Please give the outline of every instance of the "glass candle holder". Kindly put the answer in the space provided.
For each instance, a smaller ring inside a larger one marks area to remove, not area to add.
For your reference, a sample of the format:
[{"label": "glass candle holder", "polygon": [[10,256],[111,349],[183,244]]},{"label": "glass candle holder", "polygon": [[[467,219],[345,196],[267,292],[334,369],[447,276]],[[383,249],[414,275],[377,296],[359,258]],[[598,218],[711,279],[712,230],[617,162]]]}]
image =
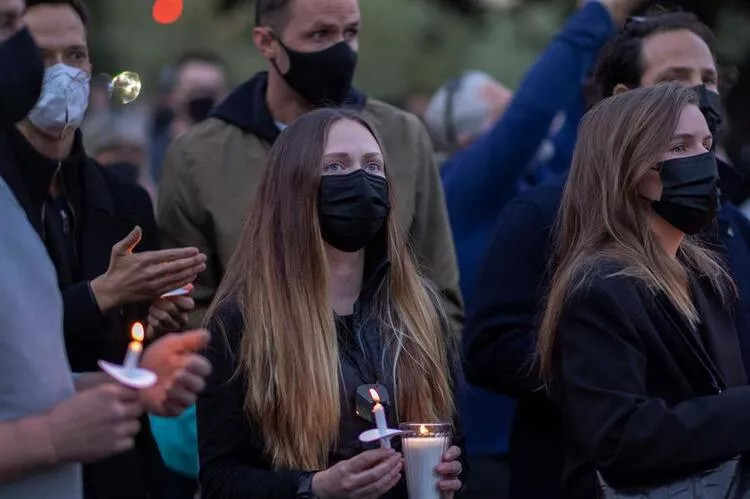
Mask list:
[{"label": "glass candle holder", "polygon": [[405,462],[405,468],[409,499],[440,499],[440,492],[437,486],[440,478],[435,469],[442,460],[442,456],[450,446],[452,438],[452,425],[448,423],[401,423],[398,429],[411,432],[402,437],[402,446]]}]

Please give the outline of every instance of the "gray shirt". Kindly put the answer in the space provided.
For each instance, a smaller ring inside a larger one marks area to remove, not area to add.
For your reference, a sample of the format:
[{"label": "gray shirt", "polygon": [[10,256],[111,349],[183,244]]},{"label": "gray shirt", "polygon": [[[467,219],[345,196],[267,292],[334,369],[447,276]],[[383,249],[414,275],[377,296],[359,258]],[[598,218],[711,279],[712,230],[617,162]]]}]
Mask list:
[{"label": "gray shirt", "polygon": [[[62,299],[58,288],[56,273],[43,244],[5,182],[0,178],[0,393],[0,421],[15,420],[46,411],[75,393],[64,345]],[[80,499],[82,495],[81,465],[70,463],[30,475],[0,487],[0,499]]]}]

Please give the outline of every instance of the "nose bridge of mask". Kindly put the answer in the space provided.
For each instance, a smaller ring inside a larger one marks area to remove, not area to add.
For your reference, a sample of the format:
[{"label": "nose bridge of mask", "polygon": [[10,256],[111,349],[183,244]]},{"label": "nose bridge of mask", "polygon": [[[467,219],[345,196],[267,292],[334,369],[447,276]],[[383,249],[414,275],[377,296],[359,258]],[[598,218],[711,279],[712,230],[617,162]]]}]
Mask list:
[{"label": "nose bridge of mask", "polygon": [[718,180],[718,167],[713,153],[710,152],[688,157],[676,158],[662,162],[660,170],[660,177],[663,188],[699,181],[714,177]]},{"label": "nose bridge of mask", "polygon": [[366,173],[364,170],[359,169],[351,173],[326,176],[321,180],[321,190],[319,196],[318,204],[321,211],[331,215],[340,214],[339,210],[345,206],[349,216],[357,218],[372,218],[373,210],[382,212],[384,217],[390,208],[388,197],[388,182],[383,178]]}]

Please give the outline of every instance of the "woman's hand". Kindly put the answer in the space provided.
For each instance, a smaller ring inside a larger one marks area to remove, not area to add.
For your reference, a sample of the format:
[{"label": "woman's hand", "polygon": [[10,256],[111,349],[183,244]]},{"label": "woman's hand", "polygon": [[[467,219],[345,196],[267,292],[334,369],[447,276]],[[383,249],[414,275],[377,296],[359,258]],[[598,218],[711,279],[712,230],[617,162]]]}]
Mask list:
[{"label": "woman's hand", "polygon": [[312,482],[312,492],[321,499],[375,499],[385,494],[397,484],[401,477],[403,462],[400,454],[391,449],[378,449],[366,451],[346,461],[342,461],[331,467],[314,475]]},{"label": "woman's hand", "polygon": [[451,446],[442,457],[442,463],[436,467],[436,472],[442,477],[438,483],[438,487],[443,493],[443,499],[451,499],[455,493],[461,489],[462,483],[458,478],[462,472],[462,465],[459,459],[462,453],[460,448],[456,446]]}]

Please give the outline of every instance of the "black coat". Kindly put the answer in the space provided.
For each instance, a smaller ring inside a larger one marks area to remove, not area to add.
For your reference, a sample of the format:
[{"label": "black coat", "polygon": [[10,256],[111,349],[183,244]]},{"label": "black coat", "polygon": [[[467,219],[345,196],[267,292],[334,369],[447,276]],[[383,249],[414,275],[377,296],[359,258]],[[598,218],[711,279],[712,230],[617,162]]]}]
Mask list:
[{"label": "black coat", "polygon": [[[205,390],[199,397],[197,408],[201,490],[203,499],[237,499],[251,497],[256,498],[295,499],[303,472],[296,470],[274,470],[261,437],[244,414],[243,403],[247,385],[243,376],[231,377],[237,367],[237,354],[243,326],[242,313],[236,303],[225,303],[210,320],[211,342],[206,354],[214,367]],[[374,424],[356,415],[355,392],[358,385],[379,383],[385,386],[392,399],[394,392],[389,368],[380,362],[383,351],[382,337],[369,317],[367,292],[363,290],[363,297],[355,305],[354,314],[345,322],[337,318],[337,330],[340,353],[342,378],[341,389],[342,399],[341,418],[338,443],[328,456],[331,464],[353,457],[366,448],[358,440],[358,435],[363,431],[374,428]],[[367,280],[364,290],[372,290],[383,277],[387,267],[380,264]],[[403,479],[385,498],[407,498],[405,483]],[[398,427],[395,411],[392,405],[386,405],[389,428]],[[462,446],[464,440],[458,434],[453,443]],[[399,447],[398,439],[393,440],[394,449]]]},{"label": "black coat", "polygon": [[[16,130],[10,130],[7,135],[13,156],[12,161],[3,162],[0,173],[13,190],[37,233],[44,239],[43,204],[56,169],[61,165],[64,190],[75,214],[73,222],[77,260],[73,275],[65,276],[58,270],[64,302],[66,347],[73,372],[97,371],[97,359],[122,362],[129,340],[129,326],[135,320],[145,320],[147,313],[146,305],[124,307],[104,315],[100,311],[90,288],[90,281],[106,272],[109,265],[112,246],[121,240],[138,224],[143,230],[143,239],[135,250],[142,251],[156,249],[156,229],[152,204],[147,193],[138,186],[124,183],[86,155],[82,148],[80,134],[76,138],[73,152],[68,159],[61,162],[51,160],[36,152]],[[44,240],[49,249],[49,240]]]},{"label": "black coat", "polygon": [[567,444],[564,486],[567,497],[595,497],[594,467],[613,487],[647,486],[682,478],[750,450],[750,386],[746,386],[746,379],[730,307],[712,289],[705,278],[692,280],[691,295],[701,321],[696,328],[691,326],[664,294],[649,288],[640,280],[627,276],[614,276],[623,266],[613,262],[599,263],[581,287],[571,293],[564,305],[556,330],[553,391],[562,408]]},{"label": "black coat", "polygon": [[[129,326],[135,320],[146,320],[148,304],[123,307],[105,314],[101,313],[90,288],[90,281],[107,271],[112,246],[123,238],[138,224],[143,230],[143,239],[137,250],[143,251],[155,248],[156,229],[150,197],[141,187],[122,183],[92,159],[85,156],[79,132],[71,156],[62,162],[53,161],[37,153],[16,129],[9,129],[0,134],[0,150],[4,157],[0,159],[0,174],[14,192],[34,228],[44,241],[45,235],[42,210],[55,170],[61,168],[65,192],[74,212],[75,243],[77,260],[73,274],[57,269],[64,303],[64,329],[68,359],[74,372],[98,371],[97,360],[104,359],[119,363],[123,360],[129,340]],[[86,498],[137,499],[145,496],[148,490],[154,491],[161,487],[162,464],[148,427],[148,420],[146,416],[141,420],[144,430],[137,436],[137,449],[83,468]],[[49,240],[44,242],[50,250]]]},{"label": "black coat", "polygon": [[[478,273],[478,283],[475,304],[468,312],[464,340],[466,347],[464,368],[469,382],[481,387],[517,397],[518,403],[510,440],[510,497],[514,499],[538,498],[553,499],[561,496],[560,479],[563,466],[563,437],[558,406],[547,397],[538,375],[529,367],[534,355],[537,323],[548,280],[547,268],[551,249],[551,231],[563,191],[564,177],[547,184],[531,189],[508,204],[498,220]],[[746,370],[750,373],[750,299],[750,272],[750,223],[734,206],[725,204],[719,212],[715,230],[720,243],[716,249],[725,256],[742,298],[740,306],[736,308],[735,321]],[[738,184],[731,169],[719,163],[723,187]]]}]

